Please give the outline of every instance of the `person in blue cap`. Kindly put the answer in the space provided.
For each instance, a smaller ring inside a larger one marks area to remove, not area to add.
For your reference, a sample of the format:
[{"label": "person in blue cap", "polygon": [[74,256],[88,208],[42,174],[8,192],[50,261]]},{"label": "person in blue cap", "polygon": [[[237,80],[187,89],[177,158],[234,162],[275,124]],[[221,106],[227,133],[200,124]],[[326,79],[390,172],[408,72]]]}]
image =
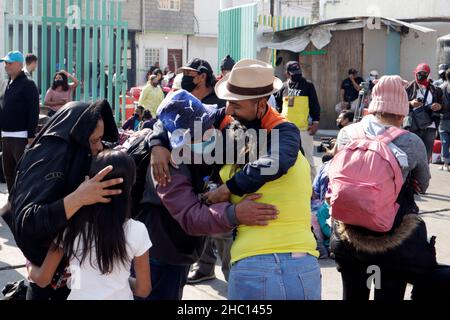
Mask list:
[{"label": "person in blue cap", "polygon": [[[0,96],[3,95],[3,99],[0,99],[1,106],[0,111],[0,127],[2,139],[2,160],[4,174],[8,190],[10,192],[14,182],[15,176],[15,169],[19,160],[23,154],[26,146],[30,144],[35,136],[35,132],[38,124],[39,114],[39,95],[38,90],[34,82],[28,79],[23,71],[24,55],[19,51],[11,51],[4,57],[0,59],[5,65],[5,70],[8,75],[8,80],[4,81],[0,89]],[[4,217],[9,226],[10,220],[9,215],[7,213]]]},{"label": "person in blue cap", "polygon": [[[198,260],[203,251],[207,235],[230,232],[237,223],[248,225],[264,225],[277,216],[276,207],[252,201],[260,197],[252,194],[235,206],[228,201],[209,205],[200,197],[208,188],[205,178],[215,174],[215,166],[202,163],[189,163],[190,158],[213,150],[220,134],[212,129],[217,113],[214,106],[203,105],[197,98],[184,90],[179,90],[163,101],[158,110],[157,116],[168,133],[171,147],[182,152],[184,162],[180,163],[177,168],[171,167],[171,184],[161,184],[155,178],[155,167],[149,166],[146,175],[146,182],[141,203],[143,208],[137,218],[146,225],[152,237],[153,246],[150,250],[150,257],[152,284],[152,294],[146,299],[153,300],[181,300],[191,264]],[[197,139],[195,134],[198,129],[202,138]]]}]

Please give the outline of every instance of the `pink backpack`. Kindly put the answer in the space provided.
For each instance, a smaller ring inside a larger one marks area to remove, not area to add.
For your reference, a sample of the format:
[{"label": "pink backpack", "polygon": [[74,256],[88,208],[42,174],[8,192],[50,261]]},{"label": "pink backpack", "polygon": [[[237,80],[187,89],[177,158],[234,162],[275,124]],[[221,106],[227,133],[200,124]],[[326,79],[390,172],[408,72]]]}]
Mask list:
[{"label": "pink backpack", "polygon": [[349,225],[360,226],[378,232],[386,232],[391,229],[399,206],[396,201],[403,184],[401,169],[396,158],[388,145],[393,140],[408,132],[392,126],[381,135],[371,138],[367,137],[362,126],[358,123],[352,132],[348,132],[352,141],[336,154],[330,165],[329,172],[329,191],[331,195],[330,203],[332,208],[332,217]]}]

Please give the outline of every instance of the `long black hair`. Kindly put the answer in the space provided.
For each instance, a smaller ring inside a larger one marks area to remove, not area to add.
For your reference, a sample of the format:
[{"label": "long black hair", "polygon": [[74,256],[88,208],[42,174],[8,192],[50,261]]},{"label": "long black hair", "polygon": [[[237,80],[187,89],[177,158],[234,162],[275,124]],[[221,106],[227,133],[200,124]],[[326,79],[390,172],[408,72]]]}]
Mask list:
[{"label": "long black hair", "polygon": [[[124,182],[117,186],[110,187],[113,189],[121,189],[123,193],[111,197],[111,201],[107,204],[99,203],[81,208],[69,221],[68,225],[64,233],[60,235],[58,243],[62,244],[65,255],[69,258],[76,257],[82,264],[90,252],[90,263],[93,268],[98,267],[102,274],[111,273],[115,263],[121,261],[124,265],[130,261],[126,250],[126,239],[123,225],[131,215],[131,189],[135,181],[135,165],[133,159],[124,152],[113,150],[105,150],[100,153],[93,159],[90,170],[89,175],[91,177],[95,176],[98,172],[109,165],[113,165],[113,171],[108,174],[104,179],[105,180],[122,177]],[[91,249],[95,250],[95,255],[91,252]],[[82,249],[80,246],[82,242]]]},{"label": "long black hair", "polygon": [[69,89],[68,78],[65,73],[61,72],[56,72],[53,79],[54,79],[52,85],[52,89],[55,90],[58,86],[55,79],[57,75],[61,75],[63,84],[62,82],[63,91],[68,91]]}]

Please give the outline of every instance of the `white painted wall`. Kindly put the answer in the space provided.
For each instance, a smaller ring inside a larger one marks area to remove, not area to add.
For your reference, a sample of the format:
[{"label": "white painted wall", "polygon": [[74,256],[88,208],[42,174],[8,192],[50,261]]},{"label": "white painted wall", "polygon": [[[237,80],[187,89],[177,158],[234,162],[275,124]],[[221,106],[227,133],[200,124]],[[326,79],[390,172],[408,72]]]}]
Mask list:
[{"label": "white painted wall", "polygon": [[162,69],[167,65],[167,59],[168,49],[183,49],[183,56],[182,63],[185,64],[186,62],[187,38],[185,35],[150,33],[141,33],[136,35],[137,52],[136,56],[137,62],[137,70],[136,74],[137,78],[137,85],[143,84],[143,80],[147,71],[145,64],[145,48],[158,48],[162,49],[160,55],[160,65]]},{"label": "white painted wall", "polygon": [[438,64],[436,60],[437,40],[439,37],[450,34],[450,23],[420,23],[420,25],[434,29],[437,32],[429,33],[423,33],[410,30],[409,34],[401,38],[401,64],[400,68],[402,77],[409,80],[413,80],[413,71],[418,64],[424,62],[428,63],[432,70],[431,78],[437,79],[437,68]]},{"label": "white painted wall", "polygon": [[369,74],[371,70],[377,70],[381,76],[384,74],[386,66],[386,50],[387,44],[386,29],[384,28],[380,30],[370,30],[365,27],[363,36],[364,38],[364,46],[363,69],[361,72],[363,78],[367,79]]},{"label": "white painted wall", "polygon": [[218,61],[218,57],[217,38],[207,37],[193,36],[195,37],[189,36],[189,45],[188,60],[195,58],[200,58],[205,60],[209,62],[215,74],[217,70],[219,62]]},{"label": "white painted wall", "polygon": [[194,27],[195,33],[201,36],[208,36],[217,37],[218,31],[218,16],[220,8],[220,4],[219,0],[214,0],[206,2],[205,0],[195,0],[194,7],[194,13],[196,20]]},{"label": "white painted wall", "polygon": [[333,4],[331,1],[324,5],[324,19],[331,19],[341,17],[364,16],[382,16],[402,19],[403,18],[409,18],[433,16],[450,16],[450,6],[448,0],[396,0],[392,1],[384,0],[341,0]]}]

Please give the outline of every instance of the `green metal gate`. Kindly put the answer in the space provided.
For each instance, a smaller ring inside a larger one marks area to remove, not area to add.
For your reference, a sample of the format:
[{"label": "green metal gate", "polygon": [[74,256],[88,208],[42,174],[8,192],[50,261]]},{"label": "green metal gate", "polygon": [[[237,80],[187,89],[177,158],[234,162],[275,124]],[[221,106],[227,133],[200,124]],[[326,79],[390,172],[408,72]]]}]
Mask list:
[{"label": "green metal gate", "polygon": [[[5,52],[12,50],[20,50],[25,54],[30,52],[38,55],[38,71],[33,77],[40,90],[42,105],[47,90],[50,86],[55,72],[64,69],[75,75],[80,82],[73,100],[88,102],[106,98],[114,108],[115,116],[117,123],[125,118],[125,98],[121,102],[121,116],[119,105],[120,96],[125,96],[127,84],[128,23],[121,20],[123,0],[8,0],[5,4]],[[104,66],[108,66],[108,77]]]},{"label": "green metal gate", "polygon": [[256,58],[256,45],[257,15],[257,3],[248,5],[221,10],[219,14],[218,60],[221,61],[226,55],[230,54],[235,61],[245,58]]}]

